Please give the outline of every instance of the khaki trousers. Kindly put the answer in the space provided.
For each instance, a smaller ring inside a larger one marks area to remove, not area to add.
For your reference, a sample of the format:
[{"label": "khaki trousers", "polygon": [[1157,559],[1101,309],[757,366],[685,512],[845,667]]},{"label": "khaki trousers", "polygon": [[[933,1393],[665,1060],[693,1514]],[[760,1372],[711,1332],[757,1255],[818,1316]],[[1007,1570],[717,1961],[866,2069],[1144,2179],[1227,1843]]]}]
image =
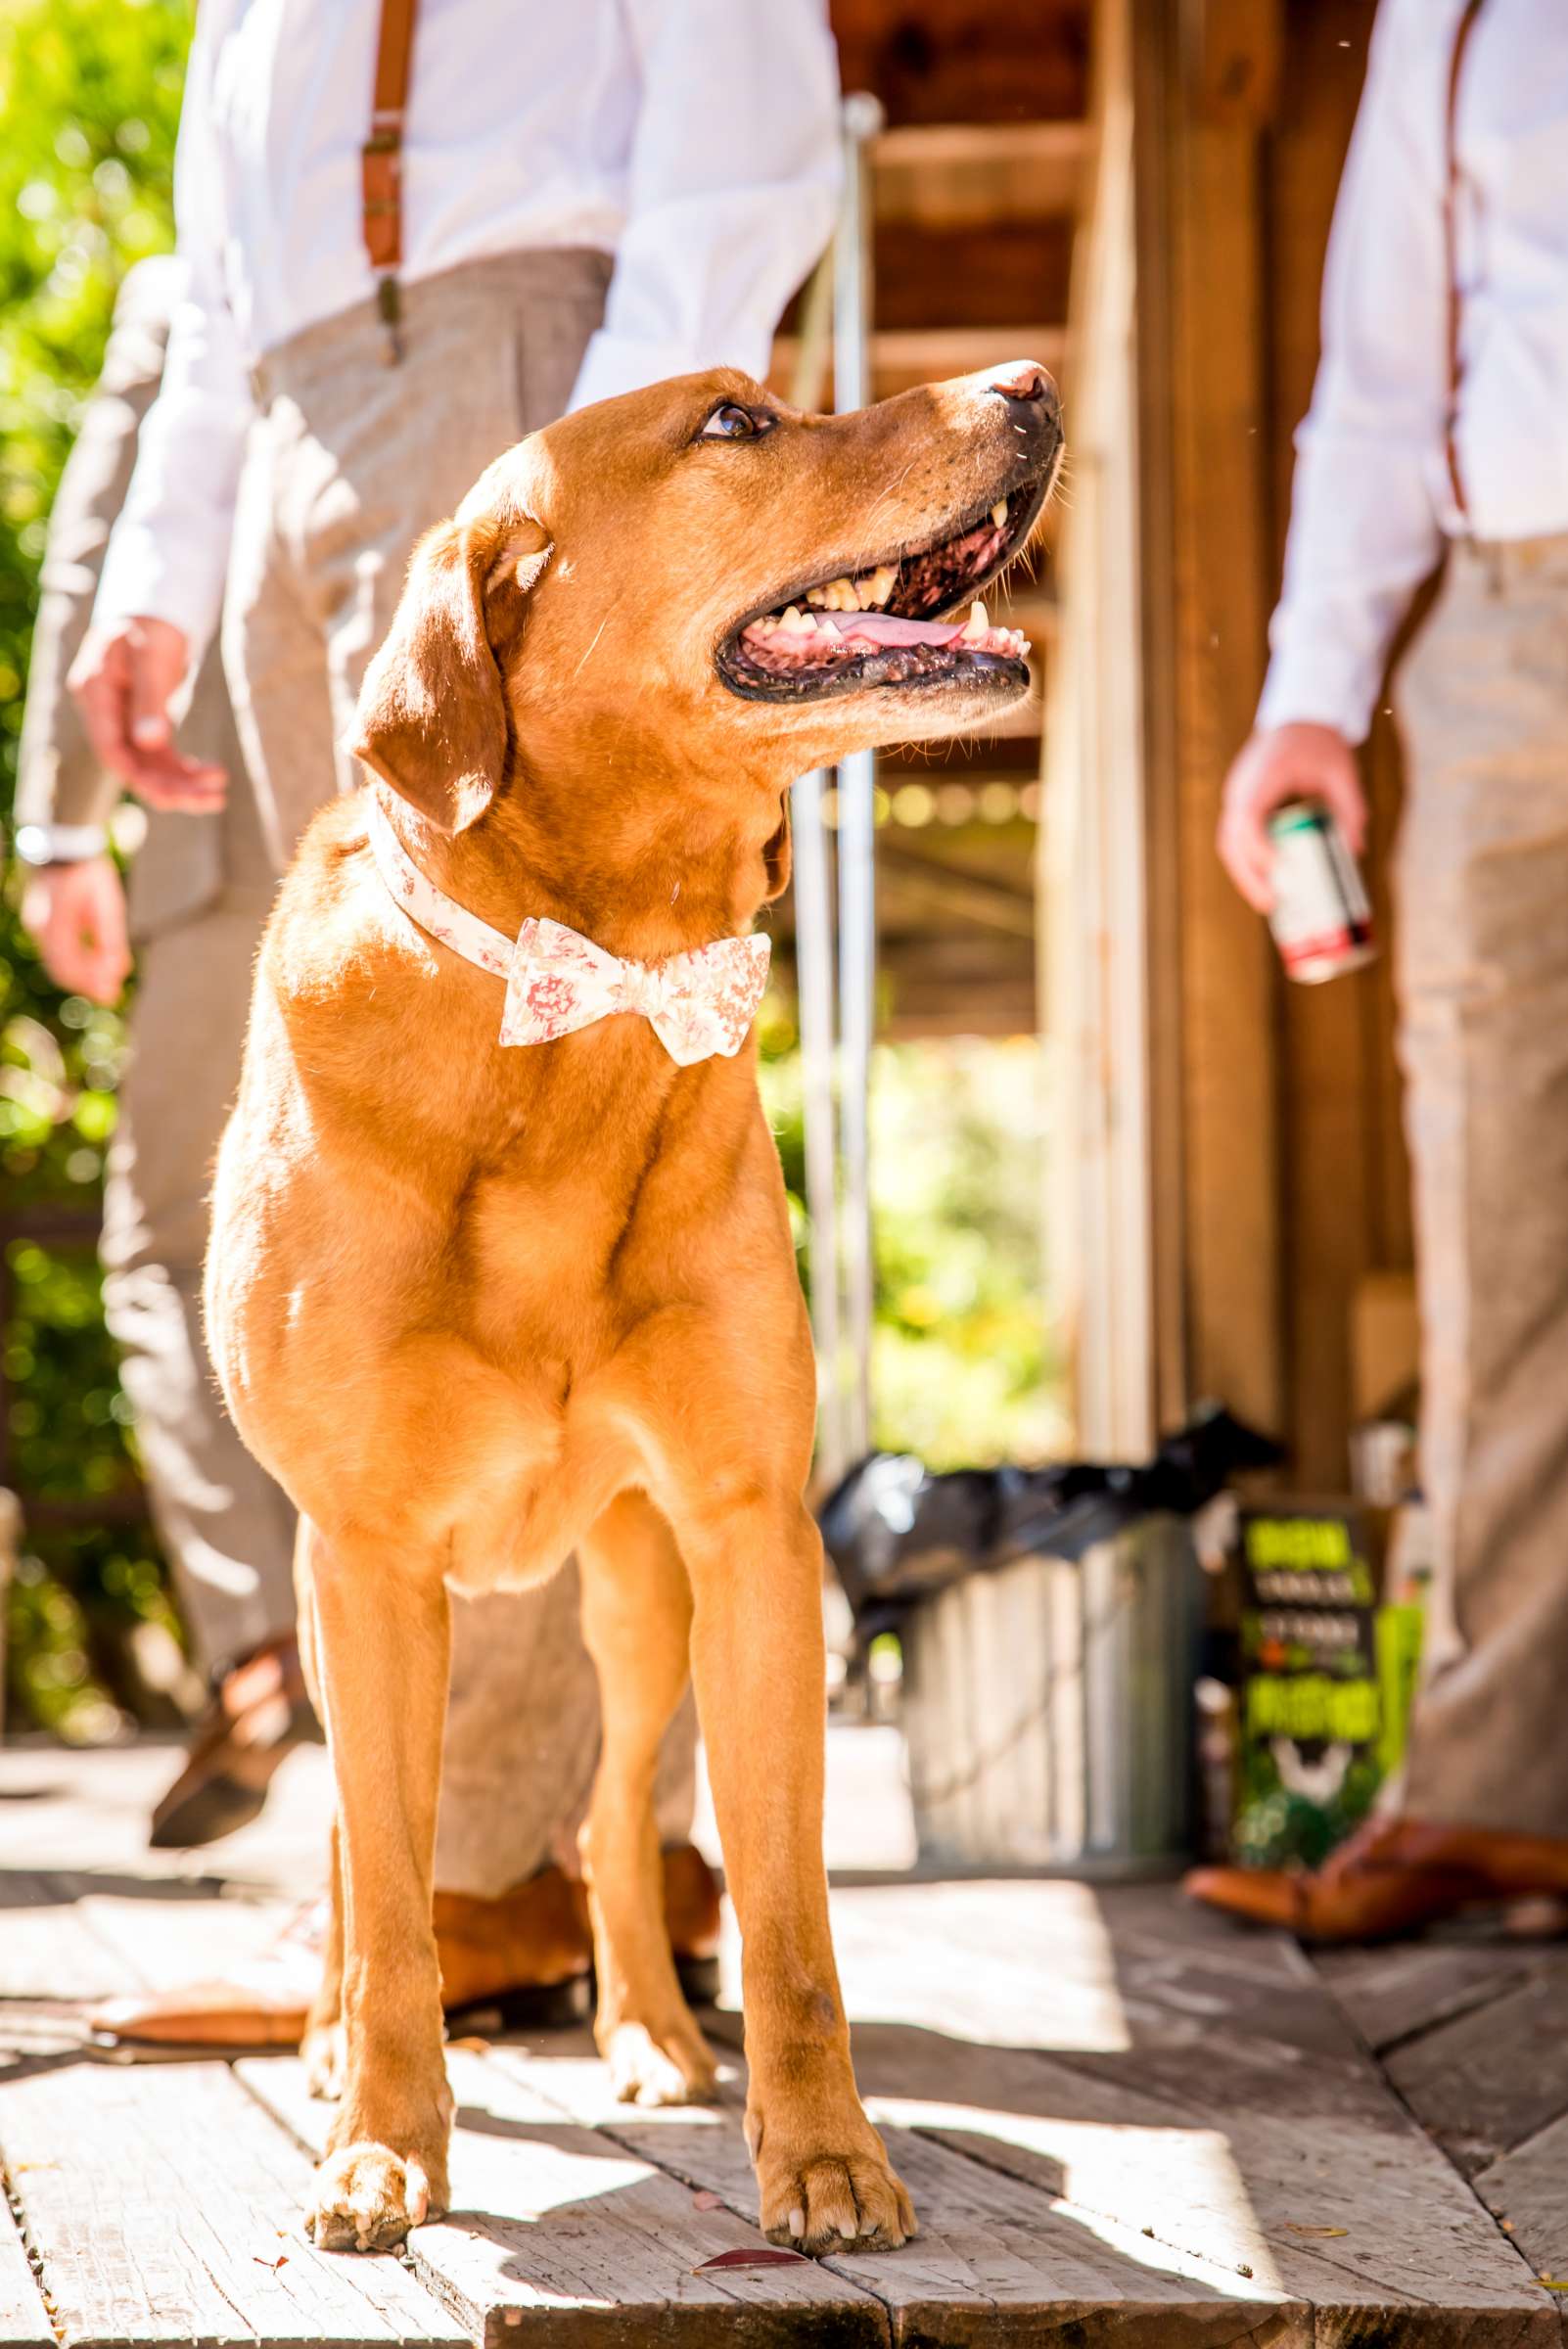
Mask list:
[{"label": "khaki trousers", "polygon": [[130,1061],[119,1090],[117,1125],[107,1171],[101,1249],[106,1321],[121,1352],[121,1382],[133,1408],[151,1505],[196,1652],[209,1669],[242,1655],[293,1626],[293,1513],[283,1495],[246,1450],[218,1401],[203,1338],[201,1296],[211,1167],[236,1082],[255,947],[275,888],[218,664],[205,666],[181,739],[191,753],[219,760],[231,776],[230,798],[220,818],[153,813],[132,870],[129,906],[139,973],[130,1019]]},{"label": "khaki trousers", "polygon": [[1423,1328],[1423,1482],[1438,1524],[1440,1568],[1403,1798],[1417,1819],[1568,1837],[1568,537],[1498,547],[1456,546],[1435,610],[1403,668],[1396,692],[1410,772],[1398,861],[1398,973]]},{"label": "khaki trousers", "polygon": [[[484,261],[403,289],[402,360],[390,365],[385,330],[370,304],[317,325],[267,356],[256,376],[258,412],[242,477],[223,635],[223,662],[269,868],[280,869],[321,801],[359,782],[342,748],[364,668],[390,622],[417,535],[452,511],[491,458],[565,408],[586,341],[601,317],[611,263],[596,252],[542,252]],[[538,1592],[454,1603],[453,1675],[435,1876],[441,1889],[493,1896],[553,1859],[576,1865],[575,1840],[591,1789],[600,1737],[596,1680],[578,1631],[576,1573],[570,1568]],[[190,1286],[168,1269],[155,1286],[172,1331],[171,1290],[193,1299],[204,1232],[206,1174],[234,1083],[251,968],[264,911],[241,886],[180,937],[156,941],[146,959],[137,1023],[138,1074],[129,1122],[147,1167],[165,1137],[154,1129],[178,1096],[182,1109],[168,1151],[190,1174],[200,1146],[202,1211],[194,1216]],[[667,1737],[656,1795],[662,1836],[671,1842],[689,1833],[694,1794],[695,1716],[689,1696]],[[206,1595],[207,1644],[218,1653],[245,1643],[215,1628],[225,1613],[238,1625],[251,1598],[211,1574]],[[145,1429],[187,1422],[189,1376],[162,1381],[177,1409],[134,1396]],[[275,1545],[255,1595],[257,1608],[276,1604]],[[221,1421],[234,1466],[238,1443]]]}]

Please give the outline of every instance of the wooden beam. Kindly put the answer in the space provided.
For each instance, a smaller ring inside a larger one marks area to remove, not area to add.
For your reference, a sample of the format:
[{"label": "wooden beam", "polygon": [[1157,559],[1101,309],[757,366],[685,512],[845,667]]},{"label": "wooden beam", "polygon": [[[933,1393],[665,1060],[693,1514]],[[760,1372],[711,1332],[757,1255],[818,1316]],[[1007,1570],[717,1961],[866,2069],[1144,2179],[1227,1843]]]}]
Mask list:
[{"label": "wooden beam", "polygon": [[1082,118],[1085,111],[1087,80],[1087,10],[1083,0],[830,0],[830,19],[838,45],[843,87],[876,91],[892,125]]},{"label": "wooden beam", "polygon": [[1169,843],[1157,922],[1167,923],[1180,1005],[1179,1030],[1162,1044],[1177,1128],[1161,1146],[1179,1149],[1185,1398],[1214,1395],[1268,1429],[1285,1422],[1277,1043],[1280,979],[1266,927],[1240,900],[1219,864],[1214,846],[1223,772],[1251,724],[1264,658],[1268,562],[1262,437],[1265,386],[1257,140],[1250,126],[1219,127],[1198,118],[1181,74],[1176,17],[1163,0],[1136,0],[1139,333],[1145,576],[1152,584],[1146,677],[1153,775],[1149,822]]},{"label": "wooden beam", "polygon": [[[1025,355],[1038,360],[1062,381],[1067,335],[1061,326],[1037,321],[1033,324],[877,330],[870,339],[874,396],[880,399],[922,384],[946,380]],[[782,396],[788,397],[799,345],[793,335],[775,337],[770,382]],[[822,398],[831,400],[831,369]]]},{"label": "wooden beam", "polygon": [[992,322],[1024,317],[1058,324],[1066,319],[1074,225],[1067,215],[994,222],[985,226],[879,219],[875,239],[876,322],[882,329],[922,329],[937,323],[955,330],[991,332]]},{"label": "wooden beam", "polygon": [[[1378,965],[1327,987],[1284,990],[1281,1046],[1286,1311],[1289,1348],[1292,1444],[1297,1477],[1315,1490],[1343,1486],[1348,1470],[1347,1434],[1351,1414],[1350,1327],[1355,1292],[1369,1270],[1410,1264],[1408,1177],[1402,1141],[1400,1087],[1394,1063],[1391,966],[1386,950]],[[1360,87],[1369,21],[1359,0],[1296,0],[1285,15],[1285,77],[1292,95],[1267,145],[1267,294],[1269,350],[1269,577],[1280,576],[1290,500],[1294,433],[1309,403],[1317,362],[1319,288],[1332,209]],[[1402,785],[1397,738],[1385,718],[1363,762],[1374,812],[1368,866],[1384,948],[1389,939],[1388,871]]]},{"label": "wooden beam", "polygon": [[914,221],[930,226],[980,226],[991,232],[1000,222],[1050,215],[1077,214],[1092,154],[1092,133],[1086,121],[907,124],[885,132],[873,143],[875,207],[878,221]]},{"label": "wooden beam", "polygon": [[1186,90],[1196,116],[1216,128],[1259,128],[1272,116],[1280,87],[1282,65],[1282,31],[1280,0],[1182,0]]}]

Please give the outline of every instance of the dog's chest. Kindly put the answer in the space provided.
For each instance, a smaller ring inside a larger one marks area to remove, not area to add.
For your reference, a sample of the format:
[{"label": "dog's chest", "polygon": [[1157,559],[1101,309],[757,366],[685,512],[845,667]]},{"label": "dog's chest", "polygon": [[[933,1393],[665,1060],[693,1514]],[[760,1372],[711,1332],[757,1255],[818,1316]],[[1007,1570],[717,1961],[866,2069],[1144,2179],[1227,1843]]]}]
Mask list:
[{"label": "dog's chest", "polygon": [[475,1168],[464,1189],[453,1223],[452,1258],[461,1268],[468,1309],[479,1325],[500,1322],[531,1354],[572,1356],[585,1342],[612,1341],[625,1309],[624,1277],[635,1264],[640,1291],[651,1276],[657,1286],[662,1242],[672,1248],[682,1221],[682,1184],[670,1177],[649,1121],[609,1115],[572,1147],[562,1148],[526,1135],[500,1159]]}]

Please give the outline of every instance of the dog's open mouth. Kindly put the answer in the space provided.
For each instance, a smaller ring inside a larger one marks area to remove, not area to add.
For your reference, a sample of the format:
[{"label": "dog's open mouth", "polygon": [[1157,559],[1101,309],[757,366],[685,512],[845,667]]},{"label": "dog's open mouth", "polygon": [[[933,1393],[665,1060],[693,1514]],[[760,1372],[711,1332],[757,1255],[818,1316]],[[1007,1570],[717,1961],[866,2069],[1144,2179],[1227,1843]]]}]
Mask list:
[{"label": "dog's open mouth", "polygon": [[755,613],[736,624],[719,648],[716,665],[727,685],[749,699],[811,700],[874,687],[936,684],[969,673],[1016,683],[1025,675],[1030,644],[1020,631],[992,624],[981,594],[1022,549],[1044,502],[1046,484],[1036,482],[1004,495],[940,542],[896,556],[856,574],[842,573],[797,588],[770,609]]}]

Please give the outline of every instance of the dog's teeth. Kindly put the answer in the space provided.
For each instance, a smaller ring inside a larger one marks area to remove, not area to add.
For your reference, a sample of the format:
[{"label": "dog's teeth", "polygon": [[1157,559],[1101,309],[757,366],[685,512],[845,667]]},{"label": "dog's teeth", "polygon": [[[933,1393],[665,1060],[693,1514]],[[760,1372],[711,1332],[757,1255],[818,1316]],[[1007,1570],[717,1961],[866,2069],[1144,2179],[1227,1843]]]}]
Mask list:
[{"label": "dog's teeth", "polygon": [[859,582],[859,603],[862,610],[880,608],[887,603],[897,581],[897,568],[883,565]]},{"label": "dog's teeth", "polygon": [[778,622],[779,631],[795,634],[807,631],[815,625],[801,610],[799,606],[793,604],[785,610]]},{"label": "dog's teeth", "polygon": [[1001,528],[1006,524],[1008,509],[1008,500],[1004,496],[992,507],[990,517],[994,527]]},{"label": "dog's teeth", "polygon": [[979,639],[988,632],[990,624],[985,603],[976,598],[971,605],[969,617],[962,632],[964,639]]},{"label": "dog's teeth", "polygon": [[807,604],[814,607],[822,607],[827,603],[830,590],[823,587],[814,587],[807,591],[806,599]]}]

